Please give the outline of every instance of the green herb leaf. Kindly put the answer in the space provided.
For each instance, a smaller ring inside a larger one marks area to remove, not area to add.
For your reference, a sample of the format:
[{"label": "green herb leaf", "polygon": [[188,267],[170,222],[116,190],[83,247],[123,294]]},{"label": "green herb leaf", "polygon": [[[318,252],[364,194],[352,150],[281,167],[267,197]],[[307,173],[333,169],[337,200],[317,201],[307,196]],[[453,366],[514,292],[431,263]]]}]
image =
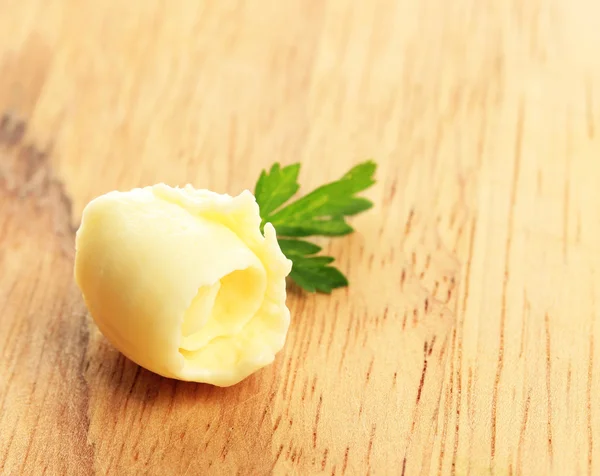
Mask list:
[{"label": "green herb leaf", "polygon": [[295,263],[289,277],[298,285],[308,292],[313,292],[317,291],[329,294],[333,289],[347,286],[348,282],[346,278],[338,269],[329,266],[319,267],[304,267]]},{"label": "green herb leaf", "polygon": [[320,247],[307,241],[302,240],[280,239],[278,241],[283,252],[293,263],[292,271],[290,277],[300,286],[306,290],[312,292],[318,291],[322,292],[329,293],[335,288],[345,286],[349,283],[344,275],[337,269],[328,265],[335,260],[329,256],[311,256],[320,251]]},{"label": "green herb leaf", "polygon": [[377,166],[373,161],[368,161],[353,168],[339,180],[320,187],[300,199],[272,214],[265,212],[265,220],[271,222],[281,236],[309,236],[314,235],[339,236],[353,232],[352,228],[345,223],[345,216],[354,215],[372,207],[373,203],[364,198],[355,197],[355,194],[366,189],[375,183],[373,176]]},{"label": "green herb leaf", "polygon": [[261,226],[270,221],[276,229],[279,243],[283,253],[292,261],[293,265],[290,277],[301,287],[310,292],[316,291],[330,293],[333,289],[349,285],[347,279],[337,268],[328,265],[334,261],[334,257],[324,256],[313,256],[322,249],[317,245],[307,241],[293,238],[313,236],[341,236],[352,232],[353,228],[346,222],[346,218],[369,209],[373,206],[372,201],[355,195],[375,184],[374,174],[377,166],[373,161],[368,161],[354,167],[339,180],[322,186],[290,204],[283,206],[300,188],[297,180],[301,164],[290,165],[282,168],[278,162],[272,166],[269,172],[263,170],[255,187],[255,196],[260,208],[262,222]]},{"label": "green herb leaf", "polygon": [[286,239],[280,238],[278,242],[282,251],[289,259],[294,259],[291,257],[299,256],[310,255],[318,253],[322,248],[319,246],[310,242],[303,240],[298,240]]},{"label": "green herb leaf", "polygon": [[336,217],[326,220],[315,220],[297,223],[292,222],[288,223],[284,222],[277,225],[276,228],[278,235],[289,237],[303,237],[320,235],[321,236],[342,236],[352,232],[353,228],[347,224],[343,217]]},{"label": "green herb leaf", "polygon": [[300,164],[295,164],[281,168],[279,163],[275,163],[271,168],[269,174],[263,169],[255,188],[255,196],[260,208],[261,217],[265,217],[269,215],[294,195],[299,190],[300,186],[297,181],[300,168]]}]

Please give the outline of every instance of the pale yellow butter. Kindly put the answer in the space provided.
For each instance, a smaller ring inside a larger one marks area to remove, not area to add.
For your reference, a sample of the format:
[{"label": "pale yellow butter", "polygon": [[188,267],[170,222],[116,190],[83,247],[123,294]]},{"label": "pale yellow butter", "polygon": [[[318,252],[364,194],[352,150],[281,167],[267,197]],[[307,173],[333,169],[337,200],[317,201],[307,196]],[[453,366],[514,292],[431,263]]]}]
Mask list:
[{"label": "pale yellow butter", "polygon": [[286,301],[285,279],[291,269],[291,263],[280,250],[273,227],[268,223],[261,235],[259,209],[253,195],[247,190],[235,198],[191,187],[175,188],[159,184],[126,192],[110,192],[91,201],[85,209],[76,239],[75,277],[89,310],[99,329],[118,350],[143,367],[167,377],[224,386],[232,385],[273,361],[275,355],[284,345],[290,319]]}]

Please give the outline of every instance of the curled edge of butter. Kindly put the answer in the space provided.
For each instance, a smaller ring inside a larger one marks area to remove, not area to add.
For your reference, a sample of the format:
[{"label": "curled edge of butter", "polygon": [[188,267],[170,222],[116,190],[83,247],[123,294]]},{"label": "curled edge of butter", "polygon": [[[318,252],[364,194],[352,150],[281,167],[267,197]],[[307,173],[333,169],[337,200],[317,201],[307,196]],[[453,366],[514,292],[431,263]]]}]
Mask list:
[{"label": "curled edge of butter", "polygon": [[91,315],[102,333],[119,351],[144,368],[166,377],[230,387],[274,360],[274,356],[284,345],[291,315],[286,305],[286,277],[291,269],[291,262],[282,253],[273,227],[268,223],[261,234],[259,208],[253,195],[248,190],[235,197],[194,189],[190,184],[180,189],[159,184],[124,192],[113,191],[94,199],[85,207],[76,239],[75,278]]}]

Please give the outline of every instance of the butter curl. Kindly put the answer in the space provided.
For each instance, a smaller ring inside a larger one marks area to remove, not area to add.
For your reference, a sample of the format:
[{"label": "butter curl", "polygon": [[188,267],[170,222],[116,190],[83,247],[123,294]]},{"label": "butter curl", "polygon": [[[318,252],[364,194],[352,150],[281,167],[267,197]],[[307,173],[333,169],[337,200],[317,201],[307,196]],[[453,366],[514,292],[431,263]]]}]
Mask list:
[{"label": "butter curl", "polygon": [[139,365],[163,376],[224,386],[233,385],[273,361],[275,355],[284,345],[290,319],[286,301],[285,279],[291,269],[291,263],[282,253],[273,227],[268,223],[261,234],[259,209],[254,196],[247,190],[233,197],[191,187],[171,188],[164,183],[125,192],[114,191],[96,198],[85,207],[76,240],[75,278],[90,312],[99,329],[116,348]]}]

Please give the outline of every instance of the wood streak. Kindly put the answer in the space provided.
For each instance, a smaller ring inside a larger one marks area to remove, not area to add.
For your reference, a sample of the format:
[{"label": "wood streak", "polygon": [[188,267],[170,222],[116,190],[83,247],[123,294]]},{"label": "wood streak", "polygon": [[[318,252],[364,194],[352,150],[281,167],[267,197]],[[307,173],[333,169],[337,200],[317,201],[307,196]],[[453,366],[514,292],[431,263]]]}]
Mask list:
[{"label": "wood streak", "polygon": [[323,455],[323,457],[321,463],[321,470],[324,471],[326,467],[327,462],[328,450],[329,449],[325,449]]},{"label": "wood streak", "polygon": [[421,398],[423,388],[425,381],[425,377],[427,369],[428,362],[426,358],[425,357],[424,361],[419,384],[417,391],[416,402],[417,406],[418,405]]},{"label": "wood streak", "polygon": [[523,415],[520,432],[518,449],[517,452],[517,474],[523,474],[523,456],[525,437],[528,422],[529,418],[529,411],[531,400],[531,391],[528,391],[527,398],[525,403]]},{"label": "wood streak", "polygon": [[372,358],[369,364],[369,366],[365,377],[366,383],[368,383],[371,376],[372,370],[373,372],[374,358]]},{"label": "wood streak", "polygon": [[457,331],[455,326],[452,331],[452,336],[450,346],[450,353],[449,357],[450,359],[449,380],[445,387],[445,396],[443,408],[443,414],[444,414],[441,439],[443,443],[438,460],[438,475],[441,475],[443,471],[443,463],[446,453],[445,448],[447,439],[448,431],[449,417],[452,406],[453,399],[454,377],[454,355],[456,347],[456,339]]},{"label": "wood streak", "polygon": [[317,437],[319,421],[321,413],[322,403],[323,405],[323,399],[322,395],[320,395],[316,413],[315,420],[313,428],[313,448],[316,448],[317,441]]},{"label": "wood streak", "polygon": [[592,386],[594,363],[594,335],[591,331],[589,342],[589,355],[587,377],[586,393],[587,405],[587,444],[588,448],[587,463],[587,469],[589,475],[593,474],[593,458],[594,444],[593,437],[594,433],[592,423]]},{"label": "wood streak", "polygon": [[551,377],[552,373],[551,362],[551,350],[550,327],[549,316],[547,312],[544,317],[545,325],[546,358],[546,379],[547,401],[547,433],[548,451],[552,462],[553,456],[552,424],[552,396]]},{"label": "wood streak", "polygon": [[367,451],[366,462],[367,471],[369,472],[371,468],[371,457],[373,446],[373,444],[376,432],[376,426],[374,423],[371,428]]},{"label": "wood streak", "polygon": [[404,235],[407,236],[409,235],[411,231],[412,223],[414,216],[414,209],[411,209],[408,216],[405,226]]},{"label": "wood streak", "polygon": [[525,289],[523,295],[523,303],[521,331],[519,358],[523,357],[525,351],[526,329],[526,325],[529,313],[529,303]]},{"label": "wood streak", "polygon": [[492,464],[494,463],[496,448],[497,412],[499,386],[504,364],[505,329],[506,323],[507,291],[510,272],[511,248],[512,242],[515,210],[522,150],[524,119],[525,112],[523,100],[521,100],[518,111],[515,143],[513,176],[510,195],[510,199],[508,215],[508,223],[507,238],[505,248],[505,261],[504,278],[502,288],[502,299],[500,315],[499,344],[498,360],[497,365],[492,396],[491,411],[491,422],[492,430],[490,450]]},{"label": "wood streak", "polygon": [[342,470],[342,474],[345,474],[348,464],[349,454],[350,448],[351,447],[347,446],[344,453],[343,463]]},{"label": "wood streak", "polygon": [[585,85],[585,103],[586,111],[587,129],[588,137],[592,140],[595,136],[595,122],[594,115],[593,96],[593,92],[592,83],[589,78],[586,78]]}]

